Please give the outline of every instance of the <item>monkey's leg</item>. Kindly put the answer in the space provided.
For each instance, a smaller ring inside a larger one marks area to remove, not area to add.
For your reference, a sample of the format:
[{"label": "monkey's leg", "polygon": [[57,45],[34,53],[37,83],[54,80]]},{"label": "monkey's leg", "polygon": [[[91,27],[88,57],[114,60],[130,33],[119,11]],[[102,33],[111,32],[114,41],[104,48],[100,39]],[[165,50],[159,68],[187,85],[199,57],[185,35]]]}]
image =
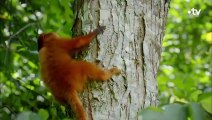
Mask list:
[{"label": "monkey's leg", "polygon": [[120,71],[119,69],[115,67],[108,70],[104,70],[96,65],[96,64],[88,62],[82,61],[79,64],[82,69],[83,73],[84,73],[90,78],[94,80],[102,80],[104,81],[110,79],[113,75],[117,75],[121,73],[121,69]]},{"label": "monkey's leg", "polygon": [[85,111],[84,110],[83,106],[78,95],[77,91],[73,90],[72,90],[68,93],[67,98],[67,100],[69,104],[69,106],[70,104],[72,108],[77,115],[78,120],[87,120],[87,117],[85,116],[87,116]]}]

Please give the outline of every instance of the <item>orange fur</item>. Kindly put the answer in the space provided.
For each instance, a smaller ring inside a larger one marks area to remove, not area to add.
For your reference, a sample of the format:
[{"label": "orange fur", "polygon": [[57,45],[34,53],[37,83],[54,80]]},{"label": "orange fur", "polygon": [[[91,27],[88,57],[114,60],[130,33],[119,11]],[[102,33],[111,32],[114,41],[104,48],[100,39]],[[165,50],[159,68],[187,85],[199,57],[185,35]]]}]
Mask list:
[{"label": "orange fur", "polygon": [[115,74],[119,74],[120,70],[116,68],[113,68],[109,70],[104,70],[97,66],[96,64],[85,61],[79,61],[72,58],[69,53],[73,54],[73,53],[81,50],[89,44],[96,35],[102,32],[105,28],[105,26],[101,26],[92,32],[87,35],[73,38],[64,38],[60,37],[55,33],[41,34],[38,39],[38,44],[39,54],[41,66],[41,72],[42,78],[47,87],[49,87],[53,95],[58,102],[63,103],[67,103],[72,106],[73,110],[77,113],[78,120],[87,120],[87,116],[82,104],[77,93],[83,90],[83,86],[87,79],[92,80],[102,80],[104,81],[109,79]]}]

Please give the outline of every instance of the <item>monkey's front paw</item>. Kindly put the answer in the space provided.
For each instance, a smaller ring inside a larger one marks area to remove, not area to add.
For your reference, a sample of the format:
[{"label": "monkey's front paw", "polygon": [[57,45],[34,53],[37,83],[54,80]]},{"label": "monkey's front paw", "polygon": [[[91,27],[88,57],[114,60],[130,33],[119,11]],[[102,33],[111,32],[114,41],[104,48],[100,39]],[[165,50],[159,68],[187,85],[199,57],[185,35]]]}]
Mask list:
[{"label": "monkey's front paw", "polygon": [[97,34],[102,33],[103,33],[104,29],[105,31],[106,26],[99,26],[98,28],[93,31],[97,33]]},{"label": "monkey's front paw", "polygon": [[110,71],[112,74],[119,75],[121,72],[121,70],[116,67],[112,68],[111,67]]}]

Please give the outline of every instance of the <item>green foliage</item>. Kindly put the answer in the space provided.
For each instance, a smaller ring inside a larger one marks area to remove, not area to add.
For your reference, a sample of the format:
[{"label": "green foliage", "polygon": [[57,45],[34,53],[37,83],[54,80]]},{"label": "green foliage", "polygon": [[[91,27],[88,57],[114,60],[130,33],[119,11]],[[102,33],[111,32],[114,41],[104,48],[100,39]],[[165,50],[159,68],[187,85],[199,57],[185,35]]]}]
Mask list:
[{"label": "green foliage", "polygon": [[209,114],[207,114],[201,106],[200,104],[196,103],[191,103],[187,104],[171,104],[163,106],[159,108],[154,107],[150,107],[141,111],[140,116],[142,119],[143,120],[190,120],[188,119],[195,120],[210,120],[210,118]]},{"label": "green foliage", "polygon": [[44,32],[56,31],[60,34],[66,36],[71,36],[72,33],[71,30],[73,23],[74,18],[73,17],[72,6],[73,0],[46,0],[45,1],[31,0],[27,1],[23,0],[1,0],[0,15],[0,83],[0,119],[3,120],[17,119],[18,120],[34,120],[48,120],[46,119],[56,120],[68,117],[64,108],[53,101],[51,94],[47,91],[43,84],[40,80],[39,74],[37,44],[37,37],[39,33]]},{"label": "green foliage", "polygon": [[[211,61],[212,47],[212,27],[211,23],[212,13],[210,8],[212,7],[212,3],[206,0],[202,1],[201,0],[191,1],[172,1],[169,12],[168,21],[166,28],[166,32],[165,37],[163,43],[164,49],[161,57],[160,70],[158,76],[159,89],[160,101],[160,107],[158,108],[152,107],[142,110],[140,117],[144,120],[207,120],[211,119],[212,115],[212,85],[211,81],[212,65]],[[198,9],[202,9],[199,16],[188,15],[188,11],[193,8]],[[175,103],[179,102],[182,104],[169,104],[171,103]]]},{"label": "green foliage", "polygon": [[38,8],[42,11],[45,11],[45,14],[42,14],[42,17],[43,21],[41,24],[41,25],[45,32],[51,32],[53,31],[58,33],[61,35],[70,36],[73,23],[74,18],[73,17],[73,12],[71,8],[72,6],[73,0],[60,0],[62,1],[54,0],[45,0],[45,4],[43,4],[43,2],[37,0],[33,0],[32,2],[31,0],[31,4],[36,5],[32,7]]},{"label": "green foliage", "polygon": [[[212,3],[208,1],[204,0],[204,1],[197,0],[195,1],[172,1],[169,12],[168,21],[166,28],[166,34],[163,43],[164,49],[161,58],[160,71],[158,77],[160,94],[161,106],[169,103],[180,102],[186,103],[191,102],[200,102],[203,107],[207,112],[211,113],[212,104],[210,100],[212,95],[211,78],[211,72],[212,65],[211,60],[212,46],[212,38],[211,33],[212,27],[211,23],[212,13],[210,8],[212,7]],[[200,16],[195,16],[187,13],[193,8],[200,10],[201,9]]]}]

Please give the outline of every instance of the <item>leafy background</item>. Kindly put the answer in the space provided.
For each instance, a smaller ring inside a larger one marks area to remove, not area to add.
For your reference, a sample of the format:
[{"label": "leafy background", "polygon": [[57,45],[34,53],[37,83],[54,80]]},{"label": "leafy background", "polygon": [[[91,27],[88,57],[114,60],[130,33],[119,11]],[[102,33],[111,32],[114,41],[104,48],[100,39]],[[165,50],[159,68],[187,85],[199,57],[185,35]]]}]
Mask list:
[{"label": "leafy background", "polygon": [[[73,0],[46,0],[44,5],[43,1],[33,0],[0,0],[0,75],[0,120],[8,120],[12,119],[21,120],[63,120],[68,119],[68,109],[58,104],[52,99],[51,95],[40,80],[39,77],[39,71],[37,45],[36,41],[39,33],[54,31],[64,36],[72,36],[72,31],[71,31],[74,19],[73,8]],[[180,1],[172,1],[170,7],[166,29],[166,33],[163,42],[163,49],[158,77],[160,103],[159,107],[150,107],[141,111],[141,117],[145,120],[203,120],[212,118],[212,86],[211,88],[212,58],[212,25],[211,23],[212,13],[211,9],[212,5],[212,0],[182,0]],[[188,15],[188,11],[193,8],[198,9],[202,9],[199,16]]]}]

